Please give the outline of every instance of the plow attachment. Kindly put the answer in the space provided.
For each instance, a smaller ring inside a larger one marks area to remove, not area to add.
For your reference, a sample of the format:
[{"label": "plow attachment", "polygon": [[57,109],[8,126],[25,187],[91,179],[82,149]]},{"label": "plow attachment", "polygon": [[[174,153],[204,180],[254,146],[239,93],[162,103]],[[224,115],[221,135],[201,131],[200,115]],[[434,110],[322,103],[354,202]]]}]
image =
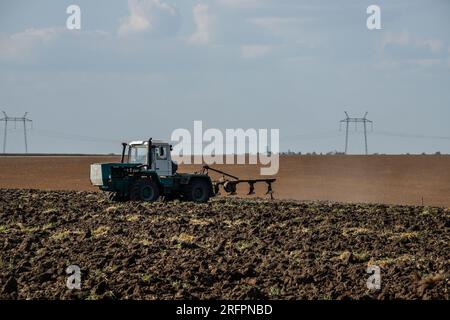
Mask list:
[{"label": "plow attachment", "polygon": [[204,165],[202,171],[203,174],[208,174],[209,171],[213,171],[222,175],[222,177],[218,180],[213,180],[213,184],[215,195],[219,194],[220,190],[220,186],[222,186],[223,190],[227,193],[231,195],[236,195],[237,185],[240,183],[248,183],[249,187],[249,191],[247,195],[255,194],[255,184],[260,182],[264,182],[267,186],[267,190],[265,194],[270,195],[270,198],[273,199],[273,194],[272,183],[276,181],[276,178],[262,179],[240,179],[235,176],[217,169]]}]

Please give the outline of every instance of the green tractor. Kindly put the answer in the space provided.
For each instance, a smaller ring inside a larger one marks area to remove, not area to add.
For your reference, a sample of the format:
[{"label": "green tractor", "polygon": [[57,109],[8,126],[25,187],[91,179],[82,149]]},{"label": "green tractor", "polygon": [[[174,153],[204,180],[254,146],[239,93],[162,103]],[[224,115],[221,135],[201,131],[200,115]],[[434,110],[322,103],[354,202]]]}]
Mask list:
[{"label": "green tractor", "polygon": [[149,139],[148,141],[135,141],[123,144],[121,163],[100,163],[92,164],[90,168],[90,179],[92,184],[99,187],[103,191],[109,192],[111,200],[118,201],[138,200],[143,201],[155,201],[161,196],[167,199],[182,199],[199,203],[206,203],[210,197],[216,194],[211,178],[205,173],[177,173],[178,166],[171,158],[172,146],[166,142]]}]

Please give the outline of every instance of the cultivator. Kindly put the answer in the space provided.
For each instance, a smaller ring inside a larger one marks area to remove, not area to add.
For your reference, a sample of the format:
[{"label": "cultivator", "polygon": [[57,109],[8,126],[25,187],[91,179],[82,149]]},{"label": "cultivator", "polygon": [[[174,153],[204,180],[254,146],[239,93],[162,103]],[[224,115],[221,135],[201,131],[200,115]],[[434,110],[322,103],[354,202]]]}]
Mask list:
[{"label": "cultivator", "polygon": [[241,183],[248,183],[249,187],[249,191],[246,195],[251,195],[255,194],[255,184],[261,182],[265,182],[267,186],[267,190],[265,194],[270,196],[271,199],[273,199],[273,194],[272,183],[276,181],[276,178],[258,179],[240,179],[235,176],[220,170],[204,165],[201,171],[201,175],[202,174],[208,175],[209,171],[212,171],[220,174],[223,176],[218,180],[212,180],[214,191],[216,195],[220,193],[220,186],[222,186],[223,190],[230,195],[236,195],[237,185]]}]

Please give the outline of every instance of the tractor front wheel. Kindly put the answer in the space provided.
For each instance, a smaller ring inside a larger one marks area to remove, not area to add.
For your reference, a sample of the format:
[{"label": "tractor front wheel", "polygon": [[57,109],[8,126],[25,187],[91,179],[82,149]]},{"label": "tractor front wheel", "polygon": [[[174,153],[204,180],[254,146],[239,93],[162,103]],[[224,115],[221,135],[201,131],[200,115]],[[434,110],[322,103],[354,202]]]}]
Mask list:
[{"label": "tractor front wheel", "polygon": [[131,200],[152,201],[156,201],[159,197],[159,189],[155,182],[154,182],[150,180],[143,180],[135,183],[131,189],[130,194],[130,196]]}]

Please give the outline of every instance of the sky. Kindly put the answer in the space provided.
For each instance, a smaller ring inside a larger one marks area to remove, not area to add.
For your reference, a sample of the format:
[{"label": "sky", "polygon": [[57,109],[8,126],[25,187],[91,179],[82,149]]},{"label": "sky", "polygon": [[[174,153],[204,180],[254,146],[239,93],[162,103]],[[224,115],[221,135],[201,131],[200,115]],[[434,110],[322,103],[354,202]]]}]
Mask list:
[{"label": "sky", "polygon": [[[450,153],[450,0],[393,0],[389,1],[341,0],[213,0],[207,1],[143,0],[115,1],[107,0],[43,0],[39,1],[1,0],[0,5],[0,108],[10,116],[22,116],[25,111],[34,122],[28,133],[29,152],[86,153],[120,153],[120,142],[148,138],[169,140],[173,131],[179,128],[193,129],[193,120],[201,120],[205,128],[280,129],[280,149],[306,152],[344,151],[344,132],[339,130],[339,121],[345,118],[344,110],[352,117],[362,117],[366,111],[374,124],[368,135],[369,153]],[[24,152],[23,129],[9,125],[7,152]],[[81,30],[66,29],[67,7],[74,4],[81,8]],[[366,25],[368,5],[377,4],[381,10],[381,30],[369,30]],[[349,153],[364,153],[362,129],[351,127]],[[0,122],[0,142],[2,146],[4,123]]]}]

